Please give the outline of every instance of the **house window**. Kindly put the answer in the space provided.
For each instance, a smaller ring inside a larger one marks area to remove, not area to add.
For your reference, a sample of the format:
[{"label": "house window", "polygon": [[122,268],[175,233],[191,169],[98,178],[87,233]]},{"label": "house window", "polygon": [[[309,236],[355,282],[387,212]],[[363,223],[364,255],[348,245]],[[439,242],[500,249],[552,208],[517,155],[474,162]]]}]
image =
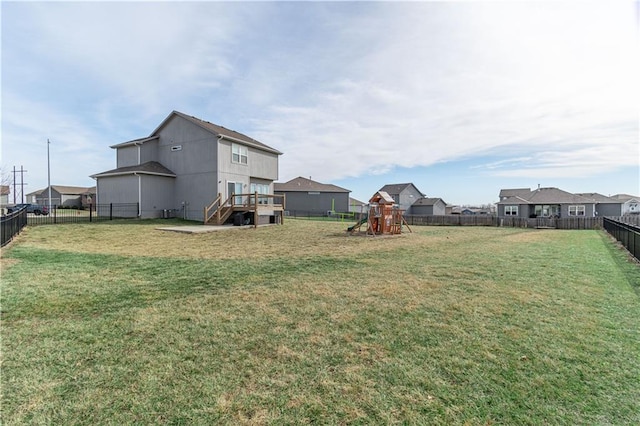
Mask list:
[{"label": "house window", "polygon": [[505,206],[505,216],[518,216],[518,206],[516,205],[509,205]]},{"label": "house window", "polygon": [[[256,192],[259,194],[269,194],[269,185],[267,184],[259,184],[253,183],[250,185],[250,189],[252,194]],[[261,204],[268,204],[268,197],[258,197],[258,203]]]},{"label": "house window", "polygon": [[244,146],[236,144],[232,144],[232,162],[246,165],[248,162],[248,148]]},{"label": "house window", "polygon": [[585,206],[583,205],[570,205],[568,208],[568,212],[569,216],[585,216]]},{"label": "house window", "polygon": [[535,217],[559,217],[560,213],[560,205],[535,205],[534,209],[534,213]]}]

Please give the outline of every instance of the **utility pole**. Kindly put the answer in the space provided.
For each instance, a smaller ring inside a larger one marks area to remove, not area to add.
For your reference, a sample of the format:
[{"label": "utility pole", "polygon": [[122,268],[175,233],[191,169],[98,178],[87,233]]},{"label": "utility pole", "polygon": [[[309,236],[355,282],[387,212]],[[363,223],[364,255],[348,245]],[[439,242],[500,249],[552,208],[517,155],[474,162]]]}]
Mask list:
[{"label": "utility pole", "polygon": [[48,210],[50,213],[51,209],[51,191],[50,172],[50,148],[49,150],[50,142],[48,138],[47,140],[47,159],[48,179]]},{"label": "utility pole", "polygon": [[15,206],[16,202],[16,168],[17,167],[13,166],[13,203]]},{"label": "utility pole", "polygon": [[13,166],[13,205],[17,204],[17,196],[18,192],[15,186],[19,186],[20,190],[20,195],[21,203],[24,203],[24,185],[25,187],[24,178],[24,174],[26,171],[21,164],[20,171],[20,182],[21,183],[17,184],[16,174],[19,172],[16,170],[16,166]]},{"label": "utility pole", "polygon": [[24,190],[25,183],[24,182],[24,174],[26,171],[25,169],[24,171],[22,164],[20,169],[21,181],[21,203],[23,203],[25,202],[24,197],[25,197]]}]

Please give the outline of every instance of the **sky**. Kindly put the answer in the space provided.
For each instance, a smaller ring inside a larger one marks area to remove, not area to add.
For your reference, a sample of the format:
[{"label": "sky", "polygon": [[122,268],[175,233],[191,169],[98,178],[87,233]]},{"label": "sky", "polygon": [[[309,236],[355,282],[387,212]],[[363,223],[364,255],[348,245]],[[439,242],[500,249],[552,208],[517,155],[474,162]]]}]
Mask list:
[{"label": "sky", "polygon": [[149,135],[174,109],[246,134],[284,153],[279,161],[279,182],[300,176],[350,189],[353,197],[366,202],[384,184],[413,182],[427,197],[438,197],[453,205],[480,205],[496,202],[501,188],[557,187],[572,192],[626,193],[640,196],[640,50],[640,8],[635,1],[396,2],[1,2],[1,165],[4,182],[23,167],[24,194],[47,187],[49,169],[53,185],[94,186],[90,175],[116,168],[115,150],[108,146]]}]

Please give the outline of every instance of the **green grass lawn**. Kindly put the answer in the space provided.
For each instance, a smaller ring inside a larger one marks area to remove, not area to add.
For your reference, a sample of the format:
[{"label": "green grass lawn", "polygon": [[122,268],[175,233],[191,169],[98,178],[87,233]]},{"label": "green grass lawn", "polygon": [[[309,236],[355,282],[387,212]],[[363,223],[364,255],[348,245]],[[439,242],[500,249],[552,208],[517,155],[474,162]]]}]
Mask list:
[{"label": "green grass lawn", "polygon": [[158,222],[112,223],[29,227],[2,254],[2,424],[395,424],[575,424],[640,425],[640,296],[640,270],[603,232],[511,229],[475,227],[413,227],[414,233],[391,238],[347,237],[342,223],[287,220],[285,225],[190,235],[155,230]]}]

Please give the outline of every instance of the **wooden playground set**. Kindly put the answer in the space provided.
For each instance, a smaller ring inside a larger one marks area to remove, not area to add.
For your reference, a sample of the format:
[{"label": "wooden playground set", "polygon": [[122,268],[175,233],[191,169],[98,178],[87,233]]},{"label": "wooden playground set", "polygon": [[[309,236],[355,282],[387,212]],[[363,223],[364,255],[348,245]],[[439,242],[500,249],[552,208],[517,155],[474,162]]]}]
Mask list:
[{"label": "wooden playground set", "polygon": [[[412,232],[403,215],[404,211],[398,208],[393,198],[387,193],[383,191],[377,191],[369,201],[368,211],[359,222],[354,225],[347,228],[347,232],[351,235],[360,234],[375,236],[380,235],[395,235],[402,234],[404,226],[411,232]],[[366,232],[360,229],[366,224]]]}]

